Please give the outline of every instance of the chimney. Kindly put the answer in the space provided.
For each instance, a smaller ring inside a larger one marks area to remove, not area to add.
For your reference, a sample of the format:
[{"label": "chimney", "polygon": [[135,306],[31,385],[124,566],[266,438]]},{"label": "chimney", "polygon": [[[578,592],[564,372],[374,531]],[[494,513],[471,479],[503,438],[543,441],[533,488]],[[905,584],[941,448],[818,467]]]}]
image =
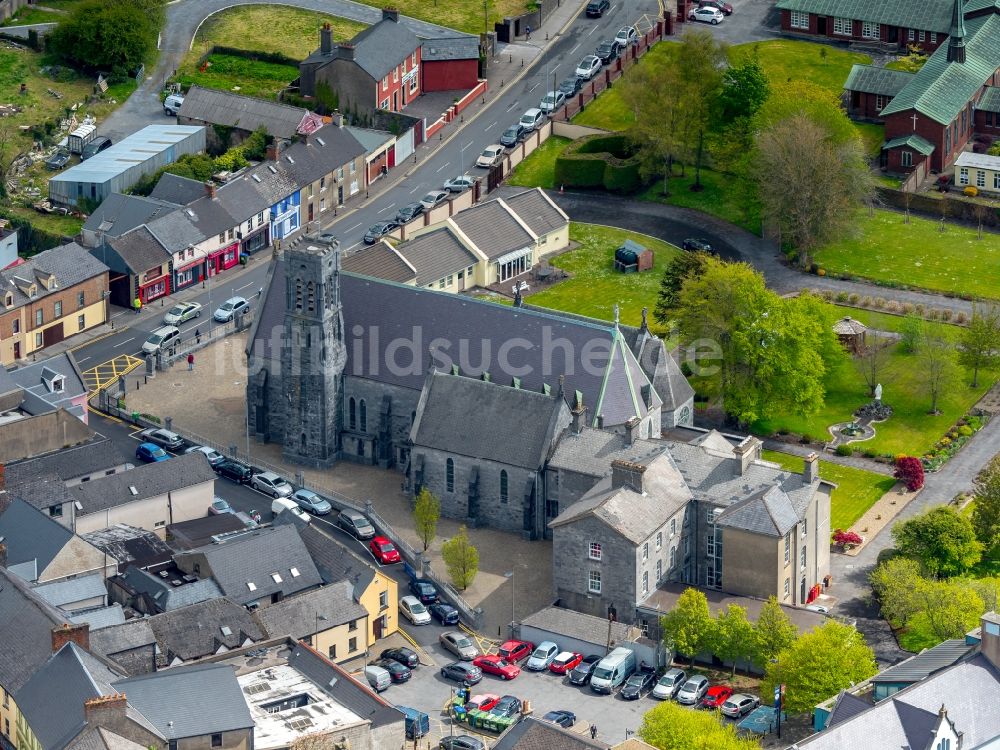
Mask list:
[{"label": "chimney", "polygon": [[734,456],[736,460],[736,476],[744,476],[751,463],[756,459],[760,458],[761,448],[762,444],[760,440],[752,436],[748,436],[738,445],[733,450]]},{"label": "chimney", "polygon": [[320,53],[327,56],[331,54],[333,48],[332,39],[332,28],[330,22],[324,22],[321,28],[320,41]]},{"label": "chimney", "polygon": [[390,20],[397,23],[399,22],[399,10],[395,8],[391,7],[387,7],[382,10],[382,16],[383,20]]},{"label": "chimney", "polygon": [[121,693],[84,700],[85,722],[92,727],[100,727],[113,728],[121,725],[127,721],[127,699],[125,694]]},{"label": "chimney", "polygon": [[204,184],[205,188],[206,195],[210,200],[214,200],[216,196],[216,187],[215,183],[211,180],[206,180]]},{"label": "chimney", "polygon": [[274,162],[278,161],[278,156],[280,152],[280,145],[278,140],[274,139],[266,148],[266,160]]},{"label": "chimney", "polygon": [[335,127],[339,128],[343,128],[345,123],[343,114],[336,110],[332,113],[332,120]]},{"label": "chimney", "polygon": [[338,46],[338,58],[346,60],[353,61],[355,57],[355,46],[352,44],[344,42]]},{"label": "chimney", "polygon": [[986,658],[997,668],[1000,669],[1000,616],[996,611],[984,613],[981,618],[980,652]]},{"label": "chimney", "polygon": [[804,458],[804,462],[803,479],[807,484],[811,484],[819,480],[819,472],[818,453],[812,452]]},{"label": "chimney", "polygon": [[572,433],[578,435],[581,433],[586,421],[586,408],[583,403],[583,397],[581,391],[575,391],[574,401],[574,405],[571,411],[572,418],[571,427]]},{"label": "chimney", "polygon": [[52,652],[58,652],[66,643],[71,641],[77,644],[80,648],[90,651],[89,636],[89,624],[85,623],[79,624],[64,624],[62,626],[54,627],[51,632]]},{"label": "chimney", "polygon": [[7,567],[7,548],[6,544],[2,541],[0,541],[0,567],[5,568]]},{"label": "chimney", "polygon": [[626,460],[616,459],[611,463],[612,471],[612,488],[618,488],[627,485],[639,493],[643,493],[643,475],[646,469],[644,465]]},{"label": "chimney", "polygon": [[625,430],[626,444],[630,446],[634,445],[636,441],[640,438],[640,431],[641,421],[638,417],[634,416],[625,423]]}]

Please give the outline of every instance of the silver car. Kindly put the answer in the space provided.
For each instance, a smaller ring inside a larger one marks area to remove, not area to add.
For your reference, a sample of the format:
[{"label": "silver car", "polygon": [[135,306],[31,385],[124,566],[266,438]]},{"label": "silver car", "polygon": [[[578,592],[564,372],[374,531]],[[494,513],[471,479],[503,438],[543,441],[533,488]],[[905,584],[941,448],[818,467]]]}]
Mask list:
[{"label": "silver car", "polygon": [[252,477],[250,484],[253,488],[258,490],[275,498],[280,498],[289,497],[293,492],[293,488],[286,480],[275,473],[270,471],[256,474]]},{"label": "silver car", "polygon": [[674,698],[686,679],[686,674],[683,669],[671,668],[661,677],[652,690],[652,697],[659,699],[670,699]]},{"label": "silver car", "polygon": [[460,631],[449,631],[439,635],[439,641],[444,648],[449,651],[462,660],[471,661],[480,654],[479,652],[469,637]]},{"label": "silver car", "polygon": [[709,687],[709,681],[704,675],[693,675],[687,679],[681,687],[677,694],[676,699],[679,703],[687,705],[697,704],[703,698]]},{"label": "silver car", "polygon": [[315,515],[327,515],[332,511],[332,507],[330,503],[313,492],[305,489],[299,489],[291,497],[301,508]]}]

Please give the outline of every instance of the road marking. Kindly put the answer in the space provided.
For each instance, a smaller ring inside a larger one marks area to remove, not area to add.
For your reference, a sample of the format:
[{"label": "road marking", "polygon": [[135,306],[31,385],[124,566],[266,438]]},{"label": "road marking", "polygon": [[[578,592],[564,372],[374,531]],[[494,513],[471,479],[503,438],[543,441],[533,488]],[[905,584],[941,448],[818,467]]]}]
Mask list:
[{"label": "road marking", "polygon": [[364,223],[360,222],[344,231],[350,232],[362,226],[363,224]]},{"label": "road marking", "polygon": [[488,125],[487,125],[485,130],[488,131],[497,125],[497,121],[495,121]]},{"label": "road marking", "polygon": [[421,186],[418,185],[408,192],[411,195],[421,189]]},{"label": "road marking", "polygon": [[252,282],[238,288],[237,287],[235,291],[241,291],[244,289],[246,289],[256,285]]},{"label": "road marking", "polygon": [[447,162],[439,167],[436,171],[436,173],[439,173],[450,165],[450,162]]},{"label": "road marking", "polygon": [[539,84],[537,82],[527,90],[527,93],[531,93],[534,89],[538,87]]},{"label": "road marking", "polygon": [[137,337],[132,337],[114,345],[113,348],[117,348],[124,345],[136,340],[137,340]]},{"label": "road marking", "polygon": [[518,106],[519,102],[520,101],[514,101],[505,111],[509,112],[512,108],[513,109]]},{"label": "road marking", "polygon": [[106,387],[122,376],[142,365],[145,360],[126,354],[114,358],[82,372],[84,383],[91,395]]},{"label": "road marking", "polygon": [[579,42],[577,45],[572,48],[569,52],[570,55],[573,55],[580,46]]},{"label": "road marking", "polygon": [[390,210],[394,208],[396,204],[394,203],[380,210],[378,213],[383,213],[388,210]]},{"label": "road marking", "polygon": [[595,26],[587,33],[588,36],[593,34],[594,33],[599,29],[597,28],[599,27]]},{"label": "road marking", "polygon": [[473,143],[475,142],[470,140],[462,149],[467,148],[474,144]]}]

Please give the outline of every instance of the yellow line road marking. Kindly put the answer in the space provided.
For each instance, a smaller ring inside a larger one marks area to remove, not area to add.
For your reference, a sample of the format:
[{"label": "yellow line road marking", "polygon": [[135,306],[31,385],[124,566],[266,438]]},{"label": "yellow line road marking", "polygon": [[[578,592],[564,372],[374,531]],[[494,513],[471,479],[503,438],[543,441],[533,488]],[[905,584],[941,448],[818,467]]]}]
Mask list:
[{"label": "yellow line road marking", "polygon": [[91,396],[106,388],[117,379],[129,373],[143,364],[143,359],[130,355],[121,355],[82,372],[84,382],[89,391]]}]

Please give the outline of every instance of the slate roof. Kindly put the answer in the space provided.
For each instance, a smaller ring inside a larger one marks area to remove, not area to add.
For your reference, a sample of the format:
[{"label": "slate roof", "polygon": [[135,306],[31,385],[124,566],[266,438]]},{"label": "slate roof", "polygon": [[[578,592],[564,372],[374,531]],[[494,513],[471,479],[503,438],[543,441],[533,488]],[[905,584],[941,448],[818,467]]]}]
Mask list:
[{"label": "slate roof", "polygon": [[[23,400],[20,408],[31,414],[41,414],[60,408],[73,410],[72,401],[88,392],[72,352],[67,351],[37,362],[22,366],[7,373],[9,378],[22,389]],[[59,376],[63,378],[62,390],[54,390],[52,381]]]},{"label": "slate roof", "polygon": [[118,579],[137,594],[145,594],[160,611],[167,612],[208,600],[222,597],[223,593],[215,581],[209,578],[174,586],[171,582],[133,565],[128,567],[124,572],[119,574]]},{"label": "slate roof", "polygon": [[[85,515],[143,500],[155,496],[208,482],[214,482],[215,474],[204,455],[196,452],[173,457],[169,460],[140,465],[130,470],[74,486],[70,490],[72,499],[80,503],[83,509],[78,511],[78,515]],[[130,489],[134,487],[137,492],[133,494]]]},{"label": "slate roof", "polygon": [[107,598],[107,592],[102,574],[97,573],[88,575],[36,585],[33,590],[41,597],[54,606],[62,608],[69,604],[86,599],[101,597]]},{"label": "slate roof", "polygon": [[[549,606],[535,612],[522,620],[521,625],[538,628],[592,644],[607,644],[609,637],[609,623],[607,618],[594,616],[557,606]],[[632,641],[639,635],[639,631],[628,624],[616,621],[611,624],[610,639],[619,644]]]},{"label": "slate roof", "polygon": [[450,219],[488,259],[493,260],[513,251],[534,246],[536,237],[529,233],[500,199],[496,199],[483,202],[456,214]]},{"label": "slate roof", "polygon": [[955,167],[971,167],[996,171],[1000,171],[1000,156],[995,156],[988,154],[978,154],[974,152],[963,151],[955,161]]},{"label": "slate roof", "polygon": [[115,603],[109,606],[98,609],[86,611],[71,615],[69,617],[70,622],[81,624],[85,623],[89,624],[91,633],[100,629],[123,624],[126,620],[123,608],[120,604]]},{"label": "slate roof", "polygon": [[462,36],[423,40],[421,47],[421,62],[427,62],[474,59],[478,60],[480,52],[478,37],[464,35]]},{"label": "slate roof", "polygon": [[966,643],[965,638],[948,640],[911,657],[902,662],[887,668],[871,678],[873,683],[882,683],[914,682],[924,679],[942,669],[952,665],[969,654],[976,647]]},{"label": "slate roof", "polygon": [[907,135],[898,137],[887,141],[882,146],[882,150],[886,150],[899,147],[908,147],[926,156],[932,154],[936,146],[915,132]]},{"label": "slate roof", "polygon": [[102,727],[87,729],[68,743],[65,750],[148,750],[144,746]]},{"label": "slate roof", "polygon": [[10,489],[11,493],[39,510],[46,510],[51,507],[64,504],[73,500],[70,489],[66,487],[62,480],[53,474],[47,476],[39,477]]},{"label": "slate roof", "polygon": [[252,728],[253,721],[232,667],[218,663],[175,668],[115,682],[113,687],[128,696],[129,702],[138,709],[167,740],[171,740]]},{"label": "slate roof", "polygon": [[947,58],[948,44],[943,44],[937,48],[920,70],[880,113],[882,117],[913,109],[943,125],[948,125],[966,105],[978,95],[981,88],[991,79],[1000,63],[1000,14],[994,14],[966,20],[965,63],[949,62]]},{"label": "slate roof", "polygon": [[127,464],[127,460],[111,440],[100,437],[89,442],[36,457],[26,459],[7,465],[5,474],[8,486],[15,486],[40,478],[56,476],[64,482],[100,471]]},{"label": "slate roof", "polygon": [[799,522],[799,516],[788,497],[778,486],[774,485],[754,492],[746,498],[728,507],[717,517],[716,522],[719,526],[738,529],[773,537],[781,538]]},{"label": "slate roof", "polygon": [[321,128],[305,140],[299,141],[278,153],[278,161],[298,187],[305,187],[336,170],[356,158],[366,153],[364,146],[345,129],[331,124]]},{"label": "slate roof", "polygon": [[[62,294],[68,289],[107,272],[107,266],[91,254],[89,250],[74,242],[49,249],[28,258],[18,265],[4,270],[0,270],[0,284],[4,290],[0,297],[0,310],[12,310],[30,303],[36,303],[52,294]],[[33,283],[36,289],[36,294],[32,299],[22,292],[18,285],[19,279]],[[56,285],[47,290],[39,279],[38,274],[46,275],[51,274],[55,277]],[[9,308],[3,304],[7,292],[12,293],[13,303]]]},{"label": "slate roof", "polygon": [[392,133],[385,131],[344,125],[344,129],[348,131],[351,135],[363,145],[369,155],[373,155],[393,141],[395,137]]},{"label": "slate roof", "polygon": [[212,536],[246,530],[244,523],[235,514],[227,514],[212,515],[167,525],[167,535],[175,549],[192,549],[212,542]]},{"label": "slate roof", "polygon": [[354,62],[375,80],[380,81],[421,45],[416,35],[404,25],[390,19],[384,19],[368,27],[353,37],[350,42],[355,46]]},{"label": "slate roof", "polygon": [[828,727],[849,719],[868,709],[873,704],[845,690],[842,690],[831,710],[830,714],[827,718],[826,726]]},{"label": "slate roof", "polygon": [[357,600],[375,577],[375,569],[368,563],[356,555],[344,544],[329,534],[322,531],[316,526],[310,524],[297,530],[299,535],[316,565],[325,583],[329,584],[345,580],[351,582],[354,587],[354,595]]},{"label": "slate roof", "polygon": [[914,74],[909,72],[894,70],[888,68],[869,65],[854,64],[843,87],[846,90],[888,96],[895,96],[909,81]]},{"label": "slate roof", "polygon": [[65,623],[65,616],[32,591],[24,582],[5,568],[0,567],[0,631],[3,635],[0,639],[0,685],[9,693],[16,693],[52,654],[51,629]]},{"label": "slate roof", "polygon": [[341,265],[344,271],[400,283],[417,282],[417,270],[389,243],[383,240],[374,245],[363,248],[345,257]]},{"label": "slate roof", "polygon": [[8,507],[0,515],[0,535],[7,548],[7,565],[12,568],[27,563],[33,563],[35,574],[27,579],[32,580],[45,570],[55,558],[73,538],[73,532],[47,515],[16,496],[16,491],[11,492],[15,495]]},{"label": "slate roof", "polygon": [[204,183],[187,177],[166,172],[162,174],[149,196],[178,205],[184,205],[204,195],[206,189]]},{"label": "slate roof", "polygon": [[684,375],[673,354],[668,351],[660,338],[652,335],[644,328],[638,341],[639,352],[637,358],[644,372],[650,379],[656,394],[660,398],[664,411],[674,411],[689,402],[694,397],[694,390]]},{"label": "slate roof", "polygon": [[[450,227],[442,226],[398,245],[395,249],[409,267],[416,271],[416,284],[421,287],[433,283],[471,267],[479,262],[479,258],[462,243]],[[379,277],[395,281],[380,273]]]},{"label": "slate roof", "polygon": [[[425,447],[452,454],[493,461],[534,471],[543,465],[553,440],[568,419],[564,398],[559,393],[554,396],[461,376],[434,372],[420,397],[410,435],[414,453]],[[461,416],[474,413],[477,419],[465,419]]]},{"label": "slate roof", "polygon": [[[155,189],[149,197],[114,193],[105,198],[83,224],[83,230],[102,233],[106,237],[117,237],[152,220],[157,217],[175,210],[179,201],[174,200],[171,194],[165,191],[161,193]],[[163,183],[168,176],[177,179],[187,179],[164,174],[157,186]],[[202,193],[204,188],[197,182]]]},{"label": "slate roof", "polygon": [[117,562],[121,572],[131,562],[143,567],[165,562],[172,557],[172,550],[152,531],[119,523],[111,527],[82,534],[82,538],[95,546]]},{"label": "slate roof", "polygon": [[641,439],[630,446],[625,436],[616,432],[584,427],[579,434],[568,431],[564,433],[548,463],[549,468],[560,469],[594,477],[601,477],[611,474],[611,462],[618,459],[640,461],[662,451],[662,445],[654,441]]},{"label": "slate roof", "polygon": [[[184,562],[187,558],[203,555],[214,578],[226,596],[241,604],[247,604],[280,592],[285,596],[311,588],[321,583],[321,576],[293,526],[282,526],[270,528],[260,528],[235,537],[178,554],[175,559],[180,567],[185,568]],[[281,581],[273,580],[276,574]],[[291,572],[294,567],[298,575]]]},{"label": "slate roof", "polygon": [[536,188],[503,198],[504,202],[524,221],[535,235],[540,236],[568,225],[569,219],[567,215],[547,197],[540,188]]},{"label": "slate roof", "polygon": [[240,220],[231,216],[218,199],[209,198],[204,192],[202,196],[183,207],[150,223],[147,228],[170,253],[175,253],[235,227],[240,224]]},{"label": "slate roof", "polygon": [[986,90],[976,106],[977,110],[989,112],[1000,113],[1000,87],[989,86]]},{"label": "slate roof", "polygon": [[271,136],[286,139],[294,138],[300,124],[309,112],[305,109],[225,91],[203,88],[194,84],[186,94],[178,116],[210,124],[226,126],[252,132],[263,126]]},{"label": "slate roof", "polygon": [[[366,617],[368,611],[354,600],[354,587],[350,581],[344,580],[288,598],[257,611],[254,615],[270,638],[290,636],[296,640]],[[317,623],[317,615],[327,617]]]},{"label": "slate roof", "polygon": [[92,650],[112,659],[117,654],[140,648],[151,646],[156,643],[156,638],[150,625],[151,618],[140,618],[128,620],[122,624],[114,625],[90,633],[90,644]]},{"label": "slate roof", "polygon": [[529,716],[511,728],[494,743],[493,750],[607,750],[609,744],[597,739],[591,739],[589,734],[564,729],[554,724]]},{"label": "slate roof", "polygon": [[872,2],[872,0],[780,0],[776,5],[777,9],[805,12],[820,15],[853,19],[947,34],[950,25],[953,2],[949,0],[888,0],[884,2]]},{"label": "slate roof", "polygon": [[155,615],[147,621],[161,651],[170,662],[176,657],[184,661],[201,658],[218,652],[221,646],[230,650],[240,647],[248,639],[255,642],[266,639],[266,633],[246,608],[226,598],[219,597]]},{"label": "slate roof", "polygon": [[[142,225],[120,236],[107,238],[106,242],[120,257],[128,269],[135,274],[141,274],[148,270],[161,265],[170,258],[170,254],[146,226]],[[95,249],[93,253],[100,253],[101,249]]]}]

